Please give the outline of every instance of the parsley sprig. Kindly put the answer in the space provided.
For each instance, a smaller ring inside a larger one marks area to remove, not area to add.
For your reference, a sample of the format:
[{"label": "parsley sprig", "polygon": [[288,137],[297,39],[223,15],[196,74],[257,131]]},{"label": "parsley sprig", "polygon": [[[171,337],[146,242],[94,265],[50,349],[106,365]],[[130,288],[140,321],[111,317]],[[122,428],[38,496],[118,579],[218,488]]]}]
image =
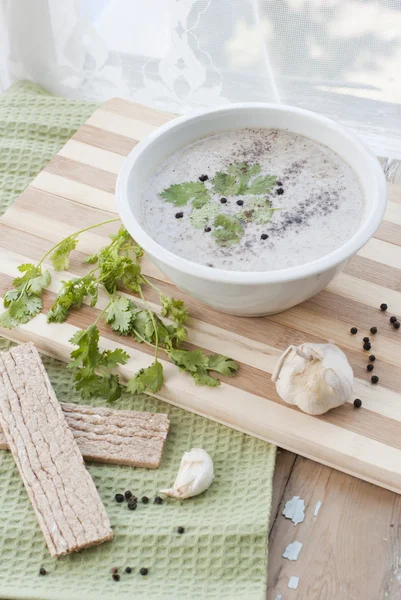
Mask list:
[{"label": "parsley sprig", "polygon": [[[189,350],[182,347],[187,338],[186,324],[188,317],[188,310],[183,301],[166,295],[142,273],[140,262],[143,251],[122,226],[117,233],[110,236],[111,242],[98,252],[87,257],[85,262],[93,267],[85,275],[61,282],[62,286],[47,316],[48,322],[61,323],[65,321],[72,310],[79,310],[85,301],[92,306],[96,305],[101,287],[107,297],[107,304],[94,321],[87,329],[77,331],[70,340],[74,347],[68,367],[74,370],[76,387],[83,397],[104,396],[110,403],[121,396],[121,384],[115,369],[129,360],[129,355],[121,348],[99,351],[99,324],[103,321],[119,335],[132,337],[136,341],[148,345],[155,352],[151,366],[139,370],[128,382],[127,390],[132,393],[144,392],[157,393],[163,385],[163,366],[159,359],[159,352],[164,352],[178,368],[190,374],[197,385],[217,386],[221,381],[213,376],[212,372],[228,376],[234,375],[238,368],[237,363],[224,356],[216,354],[208,355],[201,350]],[[50,271],[43,269],[44,260],[49,256],[55,270],[68,270],[70,253],[77,247],[79,234],[120,219],[111,219],[77,231],[52,247],[37,264],[20,265],[18,269],[23,275],[13,280],[14,288],[5,294],[4,305],[7,310],[0,315],[0,326],[11,328],[28,321],[41,311],[43,290],[51,283]],[[160,297],[161,318],[154,312],[145,298],[143,290],[144,285],[152,287]],[[136,295],[138,300],[131,295],[121,293],[122,289]]]}]

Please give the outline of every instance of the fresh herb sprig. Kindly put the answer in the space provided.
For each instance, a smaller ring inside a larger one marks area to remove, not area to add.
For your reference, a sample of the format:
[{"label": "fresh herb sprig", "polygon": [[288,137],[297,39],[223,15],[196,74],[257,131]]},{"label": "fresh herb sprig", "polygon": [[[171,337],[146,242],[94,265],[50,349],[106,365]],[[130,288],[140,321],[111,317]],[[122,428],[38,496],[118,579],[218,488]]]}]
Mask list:
[{"label": "fresh herb sprig", "polygon": [[[166,295],[142,273],[140,262],[143,252],[122,226],[116,235],[110,235],[111,242],[97,253],[86,258],[85,262],[93,266],[85,275],[62,282],[62,286],[47,316],[48,322],[62,323],[66,320],[71,310],[79,310],[85,301],[92,306],[96,306],[100,286],[104,289],[108,299],[106,306],[87,329],[77,331],[69,341],[76,347],[71,353],[71,360],[68,367],[74,369],[76,386],[82,397],[101,396],[112,402],[121,396],[121,385],[118,375],[114,373],[115,368],[126,363],[130,356],[121,349],[99,351],[99,323],[103,320],[119,335],[130,336],[140,343],[145,343],[154,350],[154,360],[150,366],[139,370],[128,382],[127,390],[132,393],[145,392],[157,393],[163,385],[163,367],[158,357],[160,351],[164,352],[178,368],[190,374],[197,385],[217,386],[221,382],[210,373],[214,372],[229,376],[234,375],[238,369],[237,363],[224,356],[216,354],[208,355],[200,350],[189,350],[181,347],[188,337],[184,326],[188,318],[188,310],[183,301]],[[112,219],[75,232],[51,248],[37,264],[22,265],[18,268],[24,275],[13,280],[14,289],[6,293],[3,303],[8,310],[0,315],[0,326],[11,328],[28,321],[42,310],[42,292],[51,282],[50,272],[43,269],[43,262],[49,256],[55,270],[68,269],[70,253],[76,248],[79,234],[119,219]],[[144,296],[143,285],[149,285],[158,293],[161,307],[161,315],[173,322],[167,323],[151,309]],[[137,304],[132,298],[119,293],[122,288],[140,297],[141,305]]]}]

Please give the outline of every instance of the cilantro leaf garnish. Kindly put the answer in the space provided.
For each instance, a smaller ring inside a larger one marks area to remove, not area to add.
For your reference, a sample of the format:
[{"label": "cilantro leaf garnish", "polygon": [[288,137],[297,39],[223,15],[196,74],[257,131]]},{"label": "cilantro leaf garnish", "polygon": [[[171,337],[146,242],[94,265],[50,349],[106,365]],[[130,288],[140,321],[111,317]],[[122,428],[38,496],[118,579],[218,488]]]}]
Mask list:
[{"label": "cilantro leaf garnish", "polygon": [[188,309],[182,300],[177,300],[170,296],[166,296],[162,294],[160,297],[162,309],[161,310],[161,314],[166,317],[170,317],[176,324],[181,325],[187,321],[188,317]]},{"label": "cilantro leaf garnish", "polygon": [[191,212],[190,217],[190,221],[193,226],[198,229],[202,229],[212,222],[219,212],[220,208],[218,204],[214,202],[209,202],[201,207],[202,208],[195,209]]},{"label": "cilantro leaf garnish", "polygon": [[212,234],[217,244],[221,246],[230,246],[240,240],[244,232],[243,227],[236,217],[219,213],[214,220],[214,225],[215,229]]},{"label": "cilantro leaf garnish", "polygon": [[197,182],[187,182],[180,184],[174,184],[160,194],[166,201],[172,203],[176,206],[184,206],[191,200],[194,208],[200,208],[209,201],[210,197],[209,191],[205,185],[199,181]]},{"label": "cilantro leaf garnish", "polygon": [[163,368],[160,362],[156,360],[149,367],[142,369],[132,378],[127,382],[127,391],[133,394],[148,391],[156,393],[161,389],[163,382]]},{"label": "cilantro leaf garnish", "polygon": [[67,270],[69,267],[69,256],[71,252],[76,248],[78,241],[76,236],[73,235],[64,239],[57,247],[51,255],[50,258],[54,267],[56,271]]},{"label": "cilantro leaf garnish", "polygon": [[28,322],[41,311],[43,305],[41,297],[45,287],[49,285],[51,281],[51,276],[48,270],[42,270],[41,266],[29,263],[18,266],[18,269],[22,275],[17,277],[13,280],[14,289],[6,291],[3,302],[4,306],[7,310],[0,315],[0,326],[11,329],[17,326]]},{"label": "cilantro leaf garnish", "polygon": [[106,312],[106,322],[111,325],[112,329],[122,334],[126,334],[130,331],[130,327],[136,310],[136,305],[126,297],[122,296],[116,296],[111,301],[109,307]]},{"label": "cilantro leaf garnish", "polygon": [[234,195],[255,195],[266,194],[270,192],[276,180],[276,176],[269,176],[271,175],[257,177],[251,181],[251,179],[260,173],[262,166],[258,163],[251,165],[247,162],[231,163],[227,169],[228,173],[221,172],[217,172],[215,176],[212,180],[213,190],[218,194],[227,196]]},{"label": "cilantro leaf garnish", "polygon": [[238,213],[238,218],[246,223],[250,222],[254,222],[258,224],[266,224],[271,221],[275,211],[282,209],[278,208],[273,208],[271,202],[263,197],[259,198],[254,198],[250,200],[247,204],[246,208]]},{"label": "cilantro leaf garnish", "polygon": [[231,359],[225,356],[218,354],[213,354],[208,357],[208,368],[213,371],[220,373],[227,376],[232,376],[238,371],[239,367],[237,363]]},{"label": "cilantro leaf garnish", "polygon": [[212,180],[213,191],[217,194],[224,196],[236,195],[238,191],[238,184],[234,176],[227,173],[220,172],[217,172]]},{"label": "cilantro leaf garnish", "polygon": [[99,332],[96,323],[91,325],[85,330],[80,330],[75,333],[69,341],[78,348],[71,352],[71,360],[67,367],[75,369],[75,377],[77,390],[80,391],[83,398],[88,398],[94,396],[105,396],[110,403],[121,396],[121,389],[117,375],[113,374],[112,370],[121,364],[125,364],[129,358],[129,355],[121,349],[116,349],[112,351],[106,350],[100,353],[99,346]]},{"label": "cilantro leaf garnish", "polygon": [[90,297],[90,306],[95,306],[98,298],[98,283],[94,274],[88,274],[80,278],[74,278],[68,281],[63,281],[61,289],[55,301],[47,314],[47,318],[48,322],[61,322],[65,321],[71,309],[79,309],[82,305],[85,298]]}]

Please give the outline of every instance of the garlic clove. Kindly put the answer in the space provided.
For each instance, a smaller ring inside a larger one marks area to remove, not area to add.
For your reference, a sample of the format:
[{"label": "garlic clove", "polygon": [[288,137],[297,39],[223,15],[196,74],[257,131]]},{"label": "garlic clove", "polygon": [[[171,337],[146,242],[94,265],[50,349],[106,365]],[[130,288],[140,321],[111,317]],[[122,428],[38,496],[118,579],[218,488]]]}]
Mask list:
[{"label": "garlic clove", "polygon": [[185,452],[182,458],[177,476],[174,484],[172,488],[160,490],[160,492],[168,496],[178,499],[183,499],[198,495],[207,489],[211,484],[214,478],[213,462],[210,456],[204,449],[194,448],[189,452]]},{"label": "garlic clove", "polygon": [[303,411],[313,415],[319,415],[346,402],[352,394],[353,378],[353,372],[344,353],[332,343],[324,344],[313,344],[305,343],[298,346],[291,345],[281,356],[272,377],[279,395],[285,402],[298,406]]}]

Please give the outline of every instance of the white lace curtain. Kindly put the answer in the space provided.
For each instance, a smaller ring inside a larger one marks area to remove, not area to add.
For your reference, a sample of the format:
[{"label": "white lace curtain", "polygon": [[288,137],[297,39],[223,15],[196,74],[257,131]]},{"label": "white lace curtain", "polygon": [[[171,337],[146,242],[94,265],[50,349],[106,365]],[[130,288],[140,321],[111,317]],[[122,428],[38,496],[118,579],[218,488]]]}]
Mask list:
[{"label": "white lace curtain", "polygon": [[0,0],[0,88],[4,91],[14,80],[26,78],[39,83],[56,93],[74,98],[102,99],[118,96],[166,110],[184,113],[208,106],[246,100],[280,102],[314,110],[340,121],[352,128],[366,140],[378,155],[401,158],[401,0]]}]

